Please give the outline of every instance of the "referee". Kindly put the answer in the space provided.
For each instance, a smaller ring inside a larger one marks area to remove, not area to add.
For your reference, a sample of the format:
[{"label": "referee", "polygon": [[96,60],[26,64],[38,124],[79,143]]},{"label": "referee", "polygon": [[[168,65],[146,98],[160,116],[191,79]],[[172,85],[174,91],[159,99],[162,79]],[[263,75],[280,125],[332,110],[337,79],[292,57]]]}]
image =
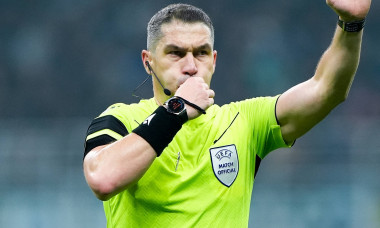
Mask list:
[{"label": "referee", "polygon": [[103,201],[108,228],[145,227],[247,227],[254,178],[261,160],[269,153],[277,148],[288,147],[320,121],[335,107],[346,99],[358,66],[365,18],[370,8],[371,0],[327,0],[327,4],[340,16],[332,42],[321,58],[313,77],[278,96],[252,98],[220,106],[214,104],[215,92],[209,87],[216,66],[217,52],[214,48],[214,29],[210,18],[200,9],[190,5],[182,4],[169,5],[155,14],[148,24],[147,50],[143,50],[141,56],[146,72],[152,76],[154,97],[135,104],[113,104],[91,122],[87,132],[83,165],[85,178],[96,197]]}]

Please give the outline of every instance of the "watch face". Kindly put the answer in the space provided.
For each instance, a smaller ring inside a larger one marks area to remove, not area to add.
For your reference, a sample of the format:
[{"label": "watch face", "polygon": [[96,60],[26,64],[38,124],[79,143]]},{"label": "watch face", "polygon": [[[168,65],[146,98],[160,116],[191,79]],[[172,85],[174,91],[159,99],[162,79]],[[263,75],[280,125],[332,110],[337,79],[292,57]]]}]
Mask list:
[{"label": "watch face", "polygon": [[181,99],[175,98],[168,101],[168,108],[171,112],[175,113],[179,113],[180,112],[184,109],[185,105],[183,101]]}]

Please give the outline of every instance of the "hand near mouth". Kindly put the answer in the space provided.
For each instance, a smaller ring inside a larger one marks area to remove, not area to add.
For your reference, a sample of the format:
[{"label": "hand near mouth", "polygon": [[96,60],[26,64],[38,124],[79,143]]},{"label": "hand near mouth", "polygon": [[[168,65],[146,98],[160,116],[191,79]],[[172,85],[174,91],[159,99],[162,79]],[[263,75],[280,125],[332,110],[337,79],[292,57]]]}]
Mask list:
[{"label": "hand near mouth", "polygon": [[[205,110],[209,107],[214,104],[214,100],[215,92],[211,89],[209,87],[202,77],[190,77],[183,83],[179,87],[174,96],[179,96],[197,105],[201,108]],[[187,114],[189,120],[197,118],[201,113],[197,110],[190,106],[186,104]]]}]

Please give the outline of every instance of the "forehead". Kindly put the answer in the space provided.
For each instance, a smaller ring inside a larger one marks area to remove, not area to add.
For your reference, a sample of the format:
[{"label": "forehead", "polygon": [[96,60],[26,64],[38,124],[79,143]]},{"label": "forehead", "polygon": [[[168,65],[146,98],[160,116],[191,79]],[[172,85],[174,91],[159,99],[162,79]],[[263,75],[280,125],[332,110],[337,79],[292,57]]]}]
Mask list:
[{"label": "forehead", "polygon": [[163,48],[168,45],[175,45],[179,47],[188,48],[197,47],[203,45],[208,44],[212,47],[213,45],[211,35],[211,30],[204,23],[200,22],[190,23],[186,23],[176,20],[172,21],[172,22],[162,25],[161,30],[163,36],[158,43],[157,48]]}]

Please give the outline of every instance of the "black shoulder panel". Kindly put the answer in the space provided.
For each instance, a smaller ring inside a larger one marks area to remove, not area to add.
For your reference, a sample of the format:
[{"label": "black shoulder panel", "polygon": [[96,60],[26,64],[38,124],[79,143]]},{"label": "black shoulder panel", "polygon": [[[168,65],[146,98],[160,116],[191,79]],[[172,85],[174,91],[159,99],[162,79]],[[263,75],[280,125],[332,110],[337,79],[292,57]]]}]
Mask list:
[{"label": "black shoulder panel", "polygon": [[254,177],[256,177],[257,173],[259,169],[260,164],[262,159],[257,155],[256,154],[255,169]]},{"label": "black shoulder panel", "polygon": [[[122,122],[115,117],[111,115],[107,115],[107,116],[100,117],[93,120],[88,128],[86,136],[90,135],[96,132],[104,129],[108,129],[113,131],[123,136],[127,135],[128,131]],[[104,134],[91,139],[87,140],[84,145],[85,149],[83,159],[87,154],[87,153],[97,146],[106,145],[114,141],[116,141],[116,139],[108,135]]]},{"label": "black shoulder panel", "polygon": [[120,120],[115,117],[111,115],[107,115],[107,116],[100,117],[93,120],[90,125],[87,132],[87,136],[98,131],[105,129],[109,129],[123,136],[127,135],[128,133],[128,131],[124,125]]}]

